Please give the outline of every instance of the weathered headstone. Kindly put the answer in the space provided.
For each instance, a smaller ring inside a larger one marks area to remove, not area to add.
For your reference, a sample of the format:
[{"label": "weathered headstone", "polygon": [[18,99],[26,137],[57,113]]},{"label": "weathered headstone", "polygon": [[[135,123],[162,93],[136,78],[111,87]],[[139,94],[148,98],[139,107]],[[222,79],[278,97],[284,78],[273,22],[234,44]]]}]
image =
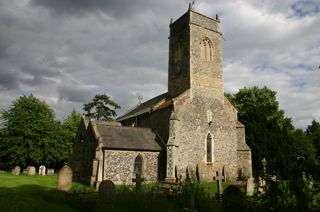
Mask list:
[{"label": "weathered headstone", "polygon": [[54,175],[54,169],[50,168],[48,168],[47,171],[47,175]]},{"label": "weathered headstone", "polygon": [[141,184],[144,180],[144,178],[140,178],[142,177],[137,173],[136,174],[136,178],[131,180],[133,181],[131,182],[135,182],[136,184],[136,191],[139,191],[137,192],[141,191]]},{"label": "weathered headstone", "polygon": [[27,169],[27,174],[31,176],[35,175],[36,174],[36,170],[34,166],[29,166]]},{"label": "weathered headstone", "polygon": [[222,197],[222,211],[245,211],[244,201],[244,197],[241,191],[237,186],[231,185],[232,186],[228,186],[224,191]]},{"label": "weathered headstone", "polygon": [[190,182],[195,182],[197,180],[196,171],[190,164],[187,166],[187,180],[192,181]]},{"label": "weathered headstone", "polygon": [[245,180],[249,177],[249,173],[246,167],[242,167],[240,173],[241,180]]},{"label": "weathered headstone", "polygon": [[98,187],[99,193],[100,198],[101,198],[106,201],[112,201],[114,198],[116,194],[115,186],[113,182],[109,180],[103,180],[99,185],[99,189]]},{"label": "weathered headstone", "polygon": [[227,178],[229,177],[228,174],[229,172],[227,167],[225,165],[222,170],[222,176],[224,177],[223,181],[226,182],[230,179]]},{"label": "weathered headstone", "polygon": [[197,163],[196,172],[197,181],[199,182],[205,179],[205,172],[206,174],[205,168],[203,163],[199,163],[198,165]]},{"label": "weathered headstone", "polygon": [[46,175],[46,167],[43,165],[42,164],[39,168],[39,175],[44,175],[42,176]]},{"label": "weathered headstone", "polygon": [[254,194],[254,179],[255,178],[251,177],[247,180],[246,191],[247,196],[253,196]]},{"label": "weathered headstone", "polygon": [[57,186],[57,190],[62,191],[67,191],[71,189],[72,185],[72,172],[71,168],[67,165],[64,165],[59,171],[58,175]]},{"label": "weathered headstone", "polygon": [[12,174],[15,175],[19,175],[21,171],[21,170],[20,166],[16,166],[13,170],[12,168]]},{"label": "weathered headstone", "polygon": [[216,180],[217,184],[217,193],[216,195],[221,198],[223,193],[222,182],[222,180],[225,178],[221,175],[219,175],[219,171],[216,171],[216,175],[214,179]]}]

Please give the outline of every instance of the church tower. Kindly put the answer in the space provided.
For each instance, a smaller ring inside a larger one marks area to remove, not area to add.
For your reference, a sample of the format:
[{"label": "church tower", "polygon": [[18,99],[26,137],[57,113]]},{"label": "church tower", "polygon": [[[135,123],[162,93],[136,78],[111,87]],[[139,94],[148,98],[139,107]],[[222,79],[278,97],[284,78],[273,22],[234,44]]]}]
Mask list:
[{"label": "church tower", "polygon": [[224,90],[222,64],[221,41],[220,22],[218,18],[214,19],[208,17],[194,11],[190,6],[188,11],[176,21],[170,24],[169,51],[168,84],[168,93],[171,98],[177,97],[189,88],[192,96],[199,94],[203,95],[213,97],[223,102],[224,98]]}]

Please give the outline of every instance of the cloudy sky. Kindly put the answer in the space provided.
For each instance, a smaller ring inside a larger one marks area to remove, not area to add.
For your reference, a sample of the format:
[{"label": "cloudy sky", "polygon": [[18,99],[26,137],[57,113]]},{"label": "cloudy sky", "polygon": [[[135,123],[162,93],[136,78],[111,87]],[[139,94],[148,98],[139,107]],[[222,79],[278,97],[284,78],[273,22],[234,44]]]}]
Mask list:
[{"label": "cloudy sky", "polygon": [[[82,113],[82,104],[91,100],[96,93],[106,93],[122,106],[118,114],[137,104],[139,94],[146,100],[167,90],[168,39],[170,18],[176,19],[188,9],[188,0],[137,0],[133,1],[127,0],[0,0],[0,109],[7,109],[13,100],[22,95],[32,94],[48,103],[54,110],[57,118],[64,120],[73,108]],[[305,128],[313,119],[320,120],[320,0],[229,0],[195,0],[195,10],[213,18],[217,12],[222,22],[224,67],[225,91],[234,93],[245,86],[266,86],[276,91],[280,106],[293,121],[296,127]]]}]

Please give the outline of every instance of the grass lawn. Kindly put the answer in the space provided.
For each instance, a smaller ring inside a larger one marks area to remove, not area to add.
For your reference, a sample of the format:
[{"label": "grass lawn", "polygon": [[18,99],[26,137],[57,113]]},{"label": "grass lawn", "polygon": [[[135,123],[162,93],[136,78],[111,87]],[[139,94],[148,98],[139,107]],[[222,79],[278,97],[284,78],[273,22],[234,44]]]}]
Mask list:
[{"label": "grass lawn", "polygon": [[[57,176],[41,176],[37,175],[33,176],[29,176],[25,175],[15,176],[8,173],[2,173],[0,176],[0,211],[57,211],[75,211],[71,205],[66,201],[66,197],[65,193],[56,191],[56,184]],[[75,183],[74,187],[81,187],[79,184]]]},{"label": "grass lawn", "polygon": [[[93,189],[76,182],[74,182],[70,193],[60,192],[56,191],[56,186],[57,176],[41,176],[37,175],[33,176],[28,176],[23,174],[19,176],[15,176],[8,173],[0,173],[0,212],[5,211],[58,211],[60,212],[67,211],[143,211],[151,209],[154,211],[177,211],[184,207],[190,199],[189,194],[178,197],[174,195],[168,196],[164,193],[157,194],[156,201],[152,203],[151,187],[157,184],[143,185],[144,191],[139,193],[134,192],[134,186],[117,186],[117,194],[113,204],[109,204],[100,200],[98,194]],[[216,191],[216,183],[212,182],[202,182],[194,186],[199,187],[203,187],[202,191],[208,194],[212,198]],[[223,187],[226,188],[228,184],[223,183]],[[188,190],[193,187],[192,185],[186,189]],[[149,204],[154,204],[155,209]],[[202,205],[205,202],[200,201]],[[209,202],[207,204],[213,204]]]}]

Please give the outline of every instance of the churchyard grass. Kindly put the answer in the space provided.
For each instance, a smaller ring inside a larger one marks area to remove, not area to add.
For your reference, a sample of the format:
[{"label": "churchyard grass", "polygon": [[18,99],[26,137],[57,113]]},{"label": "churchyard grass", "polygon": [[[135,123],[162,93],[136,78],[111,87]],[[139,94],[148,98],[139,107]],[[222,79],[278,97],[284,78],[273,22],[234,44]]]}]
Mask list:
[{"label": "churchyard grass", "polygon": [[[99,197],[98,193],[91,188],[76,182],[73,183],[71,191],[69,193],[56,191],[56,185],[57,175],[49,176],[29,176],[22,174],[18,176],[14,176],[9,173],[0,173],[0,211],[92,211],[169,211],[180,211],[184,208],[190,206],[190,199],[193,194],[194,196],[195,207],[202,211],[217,211],[219,206],[219,201],[214,196],[216,189],[216,182],[206,182],[187,184],[183,185],[181,190],[170,193],[160,190],[160,185],[157,183],[147,184],[143,182],[141,192],[136,192],[133,185],[124,185],[116,186],[116,198],[111,202],[102,201]],[[153,188],[157,188],[156,193],[152,193]],[[224,189],[228,185],[223,182]]]},{"label": "churchyard grass", "polygon": [[[56,175],[50,176],[42,176],[38,175],[32,176],[21,174],[18,176],[11,175],[10,173],[0,173],[0,212],[10,211],[76,211],[67,201],[66,194],[62,192],[58,192],[56,189],[56,183],[57,177]],[[73,190],[77,192],[82,191],[88,192],[90,189],[86,188],[82,185],[78,183],[73,183]]]}]

